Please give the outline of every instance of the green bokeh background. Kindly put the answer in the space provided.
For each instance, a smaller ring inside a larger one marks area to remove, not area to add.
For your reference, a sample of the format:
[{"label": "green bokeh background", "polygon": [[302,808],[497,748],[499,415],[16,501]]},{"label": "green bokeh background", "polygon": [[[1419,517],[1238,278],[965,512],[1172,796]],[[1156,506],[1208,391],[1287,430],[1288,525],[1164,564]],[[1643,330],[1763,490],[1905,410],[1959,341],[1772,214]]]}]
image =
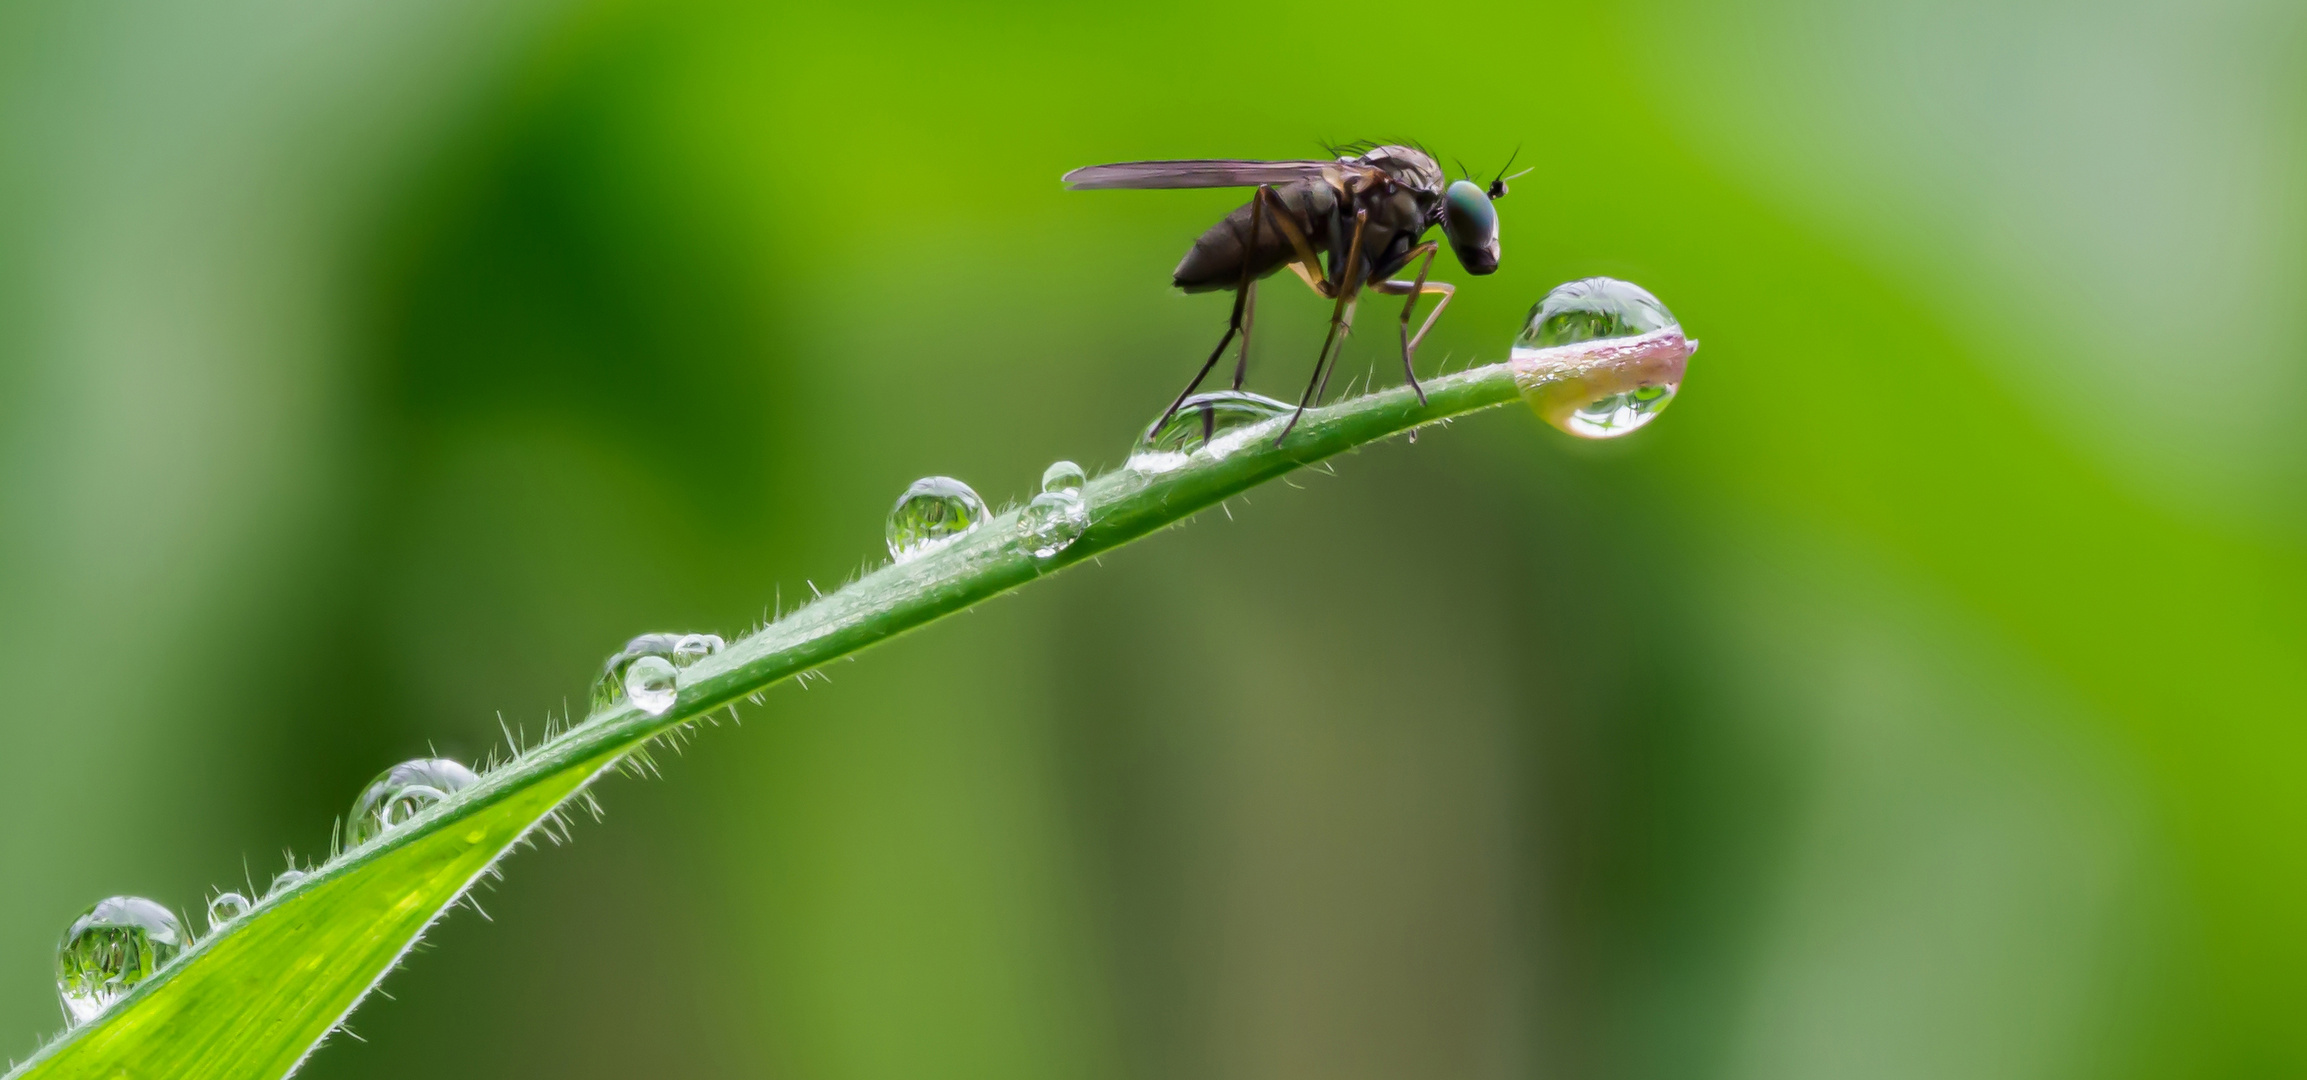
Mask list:
[{"label": "green bokeh background", "polygon": [[[1653,288],[1705,342],[1676,408],[1637,438],[1585,445],[1505,410],[1379,448],[842,666],[666,761],[666,782],[611,781],[574,846],[516,857],[479,917],[460,911],[306,1071],[309,1077],[1835,1077],[2283,1076],[2307,1073],[2307,532],[2307,10],[2294,3],[1782,2],[1747,5],[1068,5],[1035,10],[548,0],[20,0],[0,7],[0,768],[0,1052],[21,1057],[60,1022],[48,968],[60,928],[96,897],[132,891],[181,907],[316,850],[367,777],[430,746],[463,758],[581,698],[598,658],[644,629],[743,631],[770,606],[877,558],[885,508],[911,478],[945,472],[1013,500],[1058,456],[1112,466],[1222,328],[1224,297],[1173,294],[1167,268],[1239,192],[1065,193],[1065,168],[1134,156],[1305,156],[1322,139],[1411,136],[1486,171],[1522,148],[1497,276],[1466,279],[1424,360],[1498,359],[1527,306],[1559,280],[1609,273]],[[1284,396],[1300,386],[1325,310],[1304,290],[1268,288],[1253,386]],[[1346,372],[1387,369],[1385,332],[1353,341]]]}]

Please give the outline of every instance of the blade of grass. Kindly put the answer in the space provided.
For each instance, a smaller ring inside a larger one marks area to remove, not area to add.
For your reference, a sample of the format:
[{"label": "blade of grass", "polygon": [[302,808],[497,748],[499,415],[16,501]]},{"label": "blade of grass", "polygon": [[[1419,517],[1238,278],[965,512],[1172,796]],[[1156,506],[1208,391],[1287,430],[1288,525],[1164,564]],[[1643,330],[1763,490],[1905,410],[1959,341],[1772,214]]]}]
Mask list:
[{"label": "blade of grass", "polygon": [[1308,464],[1418,427],[1525,397],[1543,414],[1559,410],[1564,393],[1596,396],[1646,382],[1676,381],[1693,346],[1675,330],[1571,347],[1430,380],[1424,404],[1407,388],[1376,392],[1307,413],[1283,446],[1273,444],[1281,420],[1226,433],[1189,453],[1148,454],[1087,484],[1084,492],[1091,523],[1077,541],[1050,558],[1036,558],[1020,540],[1016,513],[1007,514],[923,557],[877,570],[682,671],[675,705],[655,717],[625,704],[597,715],[523,752],[467,789],[369,844],[345,852],[197,945],[93,1021],[65,1032],[7,1075],[11,1080],[146,1077],[180,1080],[267,1080],[292,1073],[476,879],[535,830],[557,828],[559,808],[603,772],[629,760],[645,762],[647,746],[789,678],[1160,530],[1236,494]]}]

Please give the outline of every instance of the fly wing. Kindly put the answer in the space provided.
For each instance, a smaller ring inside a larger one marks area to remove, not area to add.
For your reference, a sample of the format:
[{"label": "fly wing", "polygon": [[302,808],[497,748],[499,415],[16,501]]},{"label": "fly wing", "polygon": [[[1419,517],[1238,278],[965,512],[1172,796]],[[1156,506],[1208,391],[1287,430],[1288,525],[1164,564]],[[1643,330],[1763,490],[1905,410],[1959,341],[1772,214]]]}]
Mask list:
[{"label": "fly wing", "polygon": [[1146,161],[1090,166],[1074,170],[1061,177],[1069,189],[1171,189],[1229,187],[1280,184],[1320,177],[1325,168],[1335,168],[1336,162],[1314,161],[1263,161],[1228,159],[1194,159],[1186,160]]}]

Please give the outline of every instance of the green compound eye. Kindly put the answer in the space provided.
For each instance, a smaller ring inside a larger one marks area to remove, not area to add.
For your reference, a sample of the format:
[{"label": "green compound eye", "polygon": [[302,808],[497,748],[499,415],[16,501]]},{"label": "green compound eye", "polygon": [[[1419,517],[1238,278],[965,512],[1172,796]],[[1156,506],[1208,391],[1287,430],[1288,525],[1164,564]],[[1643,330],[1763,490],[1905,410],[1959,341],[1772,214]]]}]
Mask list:
[{"label": "green compound eye", "polygon": [[1497,269],[1499,261],[1498,226],[1496,212],[1489,195],[1479,186],[1467,180],[1459,180],[1450,184],[1444,196],[1442,219],[1443,229],[1458,259],[1468,272],[1479,275],[1489,274]]}]

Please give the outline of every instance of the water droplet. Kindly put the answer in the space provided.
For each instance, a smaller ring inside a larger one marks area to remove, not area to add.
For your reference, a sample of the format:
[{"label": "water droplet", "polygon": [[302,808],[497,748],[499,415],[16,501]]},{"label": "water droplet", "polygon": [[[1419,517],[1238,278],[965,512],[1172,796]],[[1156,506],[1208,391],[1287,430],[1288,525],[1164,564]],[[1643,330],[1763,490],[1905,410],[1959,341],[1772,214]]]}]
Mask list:
[{"label": "water droplet", "polygon": [[309,875],[304,871],[292,868],[275,876],[269,885],[265,894],[268,899],[296,885],[305,879]]},{"label": "water droplet", "polygon": [[901,563],[916,559],[977,528],[988,516],[987,508],[976,492],[963,482],[949,477],[934,476],[915,481],[894,505],[886,526],[886,542],[893,559]]},{"label": "water droplet", "polygon": [[687,634],[653,633],[637,636],[605,661],[602,677],[595,684],[592,700],[593,710],[599,711],[610,707],[625,697],[627,671],[633,662],[645,656],[664,657],[677,668],[685,668],[724,649],[727,642],[715,634]]},{"label": "water droplet", "polygon": [[707,634],[685,634],[676,639],[669,657],[677,668],[685,668],[707,657],[722,651],[727,644],[719,635]]},{"label": "water droplet", "polygon": [[447,759],[417,759],[392,766],[381,773],[362,790],[349,815],[346,834],[348,846],[357,846],[378,838],[479,779],[463,764]]},{"label": "water droplet", "polygon": [[97,902],[71,924],[57,954],[57,987],[64,1006],[74,1024],[85,1023],[172,961],[190,942],[175,914],[154,901],[134,896],[115,896]]},{"label": "water droplet", "polygon": [[[1510,353],[1520,372],[1533,373],[1523,381],[1525,396],[1540,415],[1565,432],[1585,438],[1599,439],[1623,436],[1649,423],[1673,401],[1691,344],[1681,341],[1679,322],[1657,297],[1633,283],[1597,276],[1559,285],[1533,308]],[[1596,342],[1643,338],[1648,334],[1663,337],[1647,353],[1608,358],[1606,371],[1603,355],[1587,347],[1572,356],[1570,348]]]},{"label": "water droplet", "polygon": [[1166,422],[1158,422],[1146,432],[1145,444],[1158,451],[1183,452],[1221,440],[1227,434],[1293,413],[1294,405],[1245,391],[1228,390],[1199,394],[1187,398]]},{"label": "water droplet", "polygon": [[1089,519],[1086,502],[1082,493],[1086,483],[1085,473],[1080,466],[1069,460],[1060,460],[1047,467],[1042,478],[1042,490],[1019,515],[1018,524],[1028,550],[1038,558],[1048,558],[1065,549],[1085,531]]},{"label": "water droplet", "polygon": [[1041,482],[1041,490],[1045,493],[1068,491],[1079,493],[1086,484],[1086,475],[1081,466],[1069,460],[1061,460],[1052,464],[1045,470]]},{"label": "water droplet", "polygon": [[1063,550],[1080,537],[1087,527],[1089,516],[1084,498],[1073,490],[1056,490],[1037,495],[1019,515],[1018,524],[1029,551],[1037,558],[1049,558]]},{"label": "water droplet", "polygon": [[1516,349],[1548,348],[1597,340],[1631,337],[1679,325],[1674,316],[1653,294],[1633,283],[1606,277],[1595,277],[1569,282],[1552,289],[1532,310],[1525,327],[1513,344]]},{"label": "water droplet", "polygon": [[652,716],[660,716],[670,709],[677,699],[677,669],[669,659],[659,656],[644,656],[632,662],[626,669],[624,683],[626,696],[635,707]]},{"label": "water droplet", "polygon": [[210,932],[214,933],[247,912],[252,906],[251,901],[239,892],[222,892],[209,902],[207,909],[207,921]]}]

